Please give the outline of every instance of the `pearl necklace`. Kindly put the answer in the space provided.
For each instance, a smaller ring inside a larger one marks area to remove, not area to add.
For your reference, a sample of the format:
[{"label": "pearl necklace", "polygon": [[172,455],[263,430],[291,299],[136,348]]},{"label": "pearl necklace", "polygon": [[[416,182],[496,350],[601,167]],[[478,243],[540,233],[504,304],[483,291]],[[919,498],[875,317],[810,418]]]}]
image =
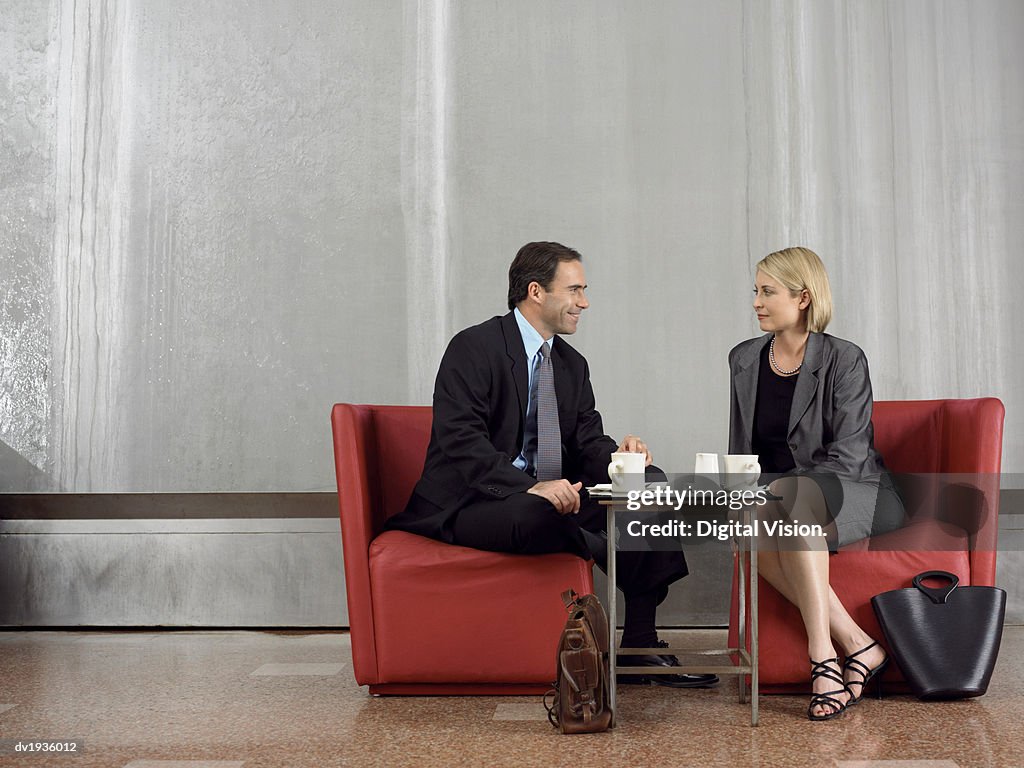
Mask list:
[{"label": "pearl necklace", "polygon": [[774,353],[775,336],[773,334],[769,347],[769,356],[771,364],[776,371],[781,375],[786,376],[791,376],[799,372],[802,366],[802,361],[793,369],[789,371],[782,369],[777,362]]}]

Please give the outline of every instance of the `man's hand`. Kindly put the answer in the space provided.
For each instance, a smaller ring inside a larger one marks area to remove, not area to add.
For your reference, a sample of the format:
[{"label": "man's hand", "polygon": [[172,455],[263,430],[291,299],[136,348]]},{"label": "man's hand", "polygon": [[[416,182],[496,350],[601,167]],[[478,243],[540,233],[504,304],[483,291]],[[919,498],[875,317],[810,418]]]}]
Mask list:
[{"label": "man's hand", "polygon": [[582,487],[582,482],[571,484],[564,479],[539,482],[526,492],[541,496],[553,504],[558,512],[563,515],[577,513],[580,508],[580,498],[579,493]]},{"label": "man's hand", "polygon": [[646,444],[638,437],[633,435],[627,435],[623,440],[617,449],[617,452],[633,452],[645,454],[645,466],[650,466],[653,460],[651,454],[647,448]]}]

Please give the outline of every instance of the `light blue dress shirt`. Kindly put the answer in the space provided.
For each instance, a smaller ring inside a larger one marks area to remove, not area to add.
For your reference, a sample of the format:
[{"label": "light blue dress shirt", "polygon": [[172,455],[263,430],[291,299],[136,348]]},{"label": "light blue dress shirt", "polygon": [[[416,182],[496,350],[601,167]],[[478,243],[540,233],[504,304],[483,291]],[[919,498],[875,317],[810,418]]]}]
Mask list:
[{"label": "light blue dress shirt", "polygon": [[[514,467],[535,475],[535,471],[525,455],[526,446],[531,438],[536,442],[536,418],[530,419],[529,415],[533,406],[534,386],[534,379],[542,356],[539,350],[545,341],[535,328],[530,324],[516,307],[514,313],[523,340],[528,366],[528,385],[527,422],[524,426],[524,436],[520,454],[513,462]],[[553,346],[553,337],[549,342],[549,346]]]}]

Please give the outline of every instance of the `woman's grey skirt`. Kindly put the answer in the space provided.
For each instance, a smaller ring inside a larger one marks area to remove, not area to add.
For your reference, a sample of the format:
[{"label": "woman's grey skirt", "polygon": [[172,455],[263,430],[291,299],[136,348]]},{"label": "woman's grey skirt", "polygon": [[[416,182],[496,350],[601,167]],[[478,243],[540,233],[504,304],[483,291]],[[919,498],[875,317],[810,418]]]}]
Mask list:
[{"label": "woman's grey skirt", "polygon": [[833,474],[812,472],[804,476],[815,480],[824,495],[830,520],[834,521],[835,537],[829,537],[829,550],[834,552],[842,547],[870,536],[876,536],[899,528],[904,524],[905,514],[903,502],[890,474],[884,473],[875,478],[858,481],[838,477]]}]

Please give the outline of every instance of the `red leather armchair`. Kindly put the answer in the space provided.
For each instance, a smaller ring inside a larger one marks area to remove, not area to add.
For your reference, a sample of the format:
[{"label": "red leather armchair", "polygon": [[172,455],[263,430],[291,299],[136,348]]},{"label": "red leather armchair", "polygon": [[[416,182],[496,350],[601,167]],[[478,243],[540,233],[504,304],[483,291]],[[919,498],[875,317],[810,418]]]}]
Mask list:
[{"label": "red leather armchair", "polygon": [[[875,402],[873,416],[876,446],[893,473],[922,473],[908,478],[920,487],[905,490],[909,523],[905,528],[851,544],[830,558],[830,583],[855,620],[872,636],[885,642],[869,598],[881,592],[910,586],[912,577],[923,571],[939,569],[957,573],[962,585],[994,585],[995,578],[1004,406],[997,398]],[[760,656],[759,675],[763,692],[805,692],[810,684],[806,636],[798,610],[759,577]],[[929,488],[929,476],[923,473],[970,474],[972,488],[958,496],[948,482],[939,487],[938,477]],[[734,573],[729,645],[737,644],[737,581]],[[892,664],[885,677],[888,681],[902,680],[900,671]]]},{"label": "red leather armchair", "polygon": [[447,544],[400,531],[383,531],[384,521],[404,507],[422,470],[432,422],[431,407],[336,404],[331,410],[354,672],[358,683],[374,694],[542,694],[555,678],[555,647],[566,617],[559,593],[570,587],[581,593],[593,592],[591,563],[569,554],[530,556],[492,553]]}]

